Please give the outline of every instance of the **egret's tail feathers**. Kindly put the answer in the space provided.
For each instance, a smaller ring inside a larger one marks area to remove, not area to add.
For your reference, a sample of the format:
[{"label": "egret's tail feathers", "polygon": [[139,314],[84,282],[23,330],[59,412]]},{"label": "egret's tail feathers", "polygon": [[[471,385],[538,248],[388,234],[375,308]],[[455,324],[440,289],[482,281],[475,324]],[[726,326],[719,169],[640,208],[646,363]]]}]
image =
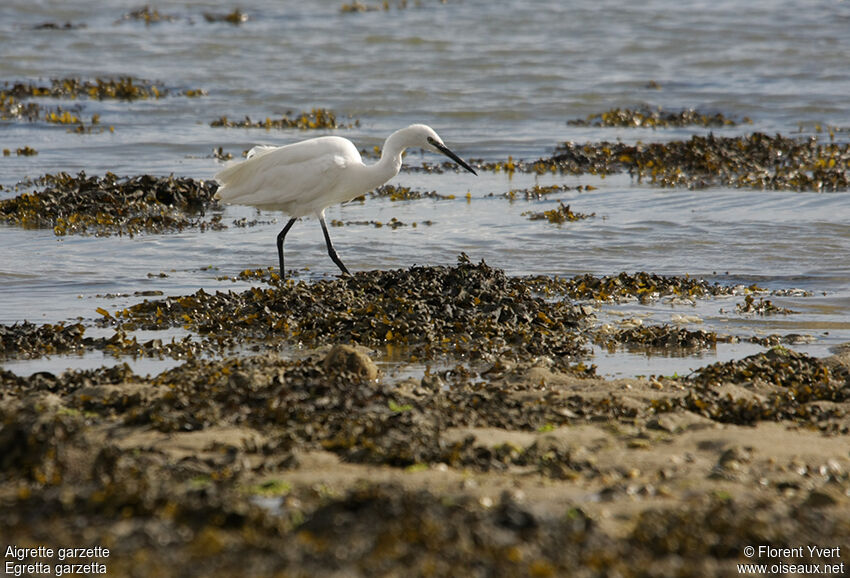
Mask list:
[{"label": "egret's tail feathers", "polygon": [[228,200],[234,196],[233,185],[240,181],[240,175],[244,174],[245,162],[241,162],[224,169],[215,174],[214,179],[219,183],[219,187],[214,196],[215,199],[222,200]]},{"label": "egret's tail feathers", "polygon": [[246,165],[247,160],[256,159],[280,147],[266,145],[258,145],[249,150],[246,160],[228,167],[217,173],[213,178],[219,182],[220,186],[214,198],[220,200],[231,200],[244,194],[238,190],[240,184],[252,176],[252,172]]},{"label": "egret's tail feathers", "polygon": [[238,187],[243,181],[251,176],[251,171],[246,165],[247,163],[243,161],[235,164],[222,170],[215,174],[214,178],[220,185],[218,190],[213,197],[220,200],[228,200],[239,194]]}]

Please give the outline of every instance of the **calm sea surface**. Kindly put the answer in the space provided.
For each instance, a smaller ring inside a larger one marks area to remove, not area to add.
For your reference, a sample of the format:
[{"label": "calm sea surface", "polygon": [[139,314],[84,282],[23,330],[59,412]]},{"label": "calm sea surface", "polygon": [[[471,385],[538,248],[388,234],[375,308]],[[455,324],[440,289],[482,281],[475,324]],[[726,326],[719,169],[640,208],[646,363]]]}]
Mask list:
[{"label": "calm sea surface", "polygon": [[[850,139],[850,2],[833,0],[801,3],[788,1],[641,2],[553,1],[516,2],[408,0],[405,8],[390,0],[388,10],[349,14],[341,12],[341,1],[294,2],[259,0],[242,9],[249,19],[239,26],[206,20],[205,14],[225,14],[237,7],[216,2],[175,2],[150,6],[168,19],[148,25],[124,16],[144,6],[141,2],[5,0],[0,5],[0,82],[47,82],[52,78],[133,76],[172,90],[174,96],[142,101],[37,101],[44,105],[80,106],[83,119],[95,114],[115,131],[78,135],[44,122],[0,121],[0,148],[33,147],[39,155],[0,157],[0,198],[14,196],[18,181],[60,171],[128,175],[147,173],[209,179],[222,165],[211,154],[218,146],[235,155],[257,143],[284,144],[323,133],[281,130],[211,128],[210,122],[222,116],[258,119],[320,107],[335,111],[340,121],[360,125],[335,131],[370,149],[396,129],[418,121],[432,125],[463,158],[532,159],[547,155],[562,141],[667,141],[706,131],[698,128],[656,130],[573,127],[566,122],[615,107],[660,106],[672,110],[692,108],[754,122],[714,132],[729,136],[753,131],[808,135],[830,125],[839,141]],[[795,348],[823,356],[850,337],[850,195],[717,189],[695,191],[653,188],[621,177],[444,174],[401,173],[392,183],[457,195],[455,200],[402,202],[372,199],[328,209],[328,219],[433,222],[432,226],[390,228],[352,225],[331,230],[338,250],[351,270],[454,263],[460,251],[512,274],[597,275],[644,270],[664,274],[689,274],[731,284],[757,284],[772,289],[802,288],[813,296],[771,299],[799,313],[787,316],[747,317],[733,312],[742,297],[704,301],[695,306],[622,306],[602,311],[602,317],[639,316],[652,323],[669,323],[680,314],[703,320],[688,326],[744,336],[799,333],[813,341]],[[168,295],[246,287],[216,278],[276,263],[274,239],[284,217],[228,206],[224,223],[243,217],[267,222],[254,227],[138,237],[55,237],[51,231],[0,226],[0,323],[92,320],[98,307],[113,309],[139,301],[133,292],[159,290]],[[677,359],[597,352],[595,360],[603,374],[681,373],[716,360],[744,356],[760,349],[751,345],[723,346],[698,358]],[[304,269],[303,278],[321,278],[338,272],[326,255],[318,223],[306,219],[287,238],[288,265]],[[595,185],[596,190],[564,193],[545,201],[506,201],[501,193],[535,184]],[[98,355],[2,364],[20,373],[115,363]],[[529,220],[522,212],[556,207],[558,199],[596,218],[560,226]],[[406,159],[409,164],[438,160],[413,150]],[[205,89],[205,97],[188,98],[175,94],[186,89]],[[141,362],[137,371],[159,371],[157,362]],[[34,29],[48,21],[70,29]]]}]

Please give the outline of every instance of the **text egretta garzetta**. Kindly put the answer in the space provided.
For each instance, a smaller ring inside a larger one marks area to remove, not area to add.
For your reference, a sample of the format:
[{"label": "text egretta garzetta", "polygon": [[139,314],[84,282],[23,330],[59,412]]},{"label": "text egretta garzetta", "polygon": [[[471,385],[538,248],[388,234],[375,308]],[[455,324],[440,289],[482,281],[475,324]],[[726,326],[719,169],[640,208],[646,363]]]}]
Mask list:
[{"label": "text egretta garzetta", "polygon": [[415,124],[392,133],[385,141],[380,160],[372,165],[365,165],[356,147],[347,139],[335,136],[319,137],[279,147],[257,146],[250,150],[246,160],[218,172],[214,178],[221,185],[214,197],[226,203],[253,206],[262,209],[283,211],[292,217],[277,235],[277,243],[281,279],[285,277],[283,244],[287,233],[298,218],[307,215],[317,215],[322,228],[329,256],[344,274],[350,274],[333,247],[324,217],[325,209],[334,204],[351,200],[385,183],[398,174],[402,164],[402,153],[407,148],[418,147],[442,153],[473,174],[477,174],[469,165],[447,147],[434,130],[424,124]]}]

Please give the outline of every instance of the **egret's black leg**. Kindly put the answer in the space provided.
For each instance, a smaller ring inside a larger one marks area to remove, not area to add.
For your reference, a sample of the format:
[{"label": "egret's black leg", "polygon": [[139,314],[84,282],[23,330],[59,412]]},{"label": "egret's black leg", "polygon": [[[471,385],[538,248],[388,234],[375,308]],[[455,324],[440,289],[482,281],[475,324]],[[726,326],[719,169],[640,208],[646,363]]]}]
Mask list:
[{"label": "egret's black leg", "polygon": [[283,246],[286,235],[297,219],[292,217],[277,236],[277,247],[279,256],[280,276],[282,282],[285,278]]},{"label": "egret's black leg", "polygon": [[338,256],[332,243],[330,238],[324,217],[324,215],[320,215],[319,218],[326,242],[329,255],[334,262],[341,270],[345,274],[350,275],[350,273],[344,264]]}]

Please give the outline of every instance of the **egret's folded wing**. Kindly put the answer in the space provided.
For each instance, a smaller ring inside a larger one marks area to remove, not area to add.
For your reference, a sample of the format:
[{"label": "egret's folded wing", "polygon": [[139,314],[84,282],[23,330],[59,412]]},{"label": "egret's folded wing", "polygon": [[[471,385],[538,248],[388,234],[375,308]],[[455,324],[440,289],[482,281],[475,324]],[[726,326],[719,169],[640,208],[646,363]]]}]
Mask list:
[{"label": "egret's folded wing", "polygon": [[217,198],[227,203],[248,205],[271,210],[282,210],[293,216],[302,216],[316,212],[321,195],[336,188],[346,163],[345,158],[336,154],[322,154],[317,156],[308,154],[295,154],[287,147],[279,147],[223,170],[215,175],[215,179],[222,185],[216,194]]}]

